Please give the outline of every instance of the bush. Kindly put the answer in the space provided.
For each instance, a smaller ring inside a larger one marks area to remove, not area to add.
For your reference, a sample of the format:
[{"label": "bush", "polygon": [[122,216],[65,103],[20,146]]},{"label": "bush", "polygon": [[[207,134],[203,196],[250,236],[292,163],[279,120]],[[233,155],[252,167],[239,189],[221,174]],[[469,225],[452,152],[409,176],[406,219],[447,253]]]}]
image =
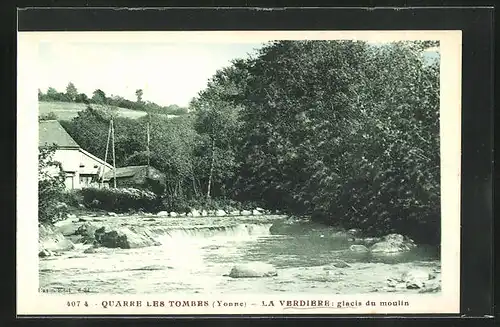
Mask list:
[{"label": "bush", "polygon": [[105,188],[101,189],[97,188],[85,188],[80,191],[80,193],[83,198],[83,204],[88,207],[121,213],[132,211],[146,211],[150,212],[157,211],[159,206],[159,199],[153,192],[132,188]]},{"label": "bush", "polygon": [[62,193],[62,202],[63,202],[70,206],[74,207],[78,207],[79,205],[84,203],[83,195],[82,194],[80,190],[67,190]]},{"label": "bush", "polygon": [[192,198],[188,199],[181,196],[174,196],[164,195],[161,201],[163,210],[171,212],[189,213],[192,209],[207,210],[223,210],[227,212],[238,210],[251,210],[260,206],[255,202],[241,202],[226,198],[207,198],[203,196],[196,198]]}]

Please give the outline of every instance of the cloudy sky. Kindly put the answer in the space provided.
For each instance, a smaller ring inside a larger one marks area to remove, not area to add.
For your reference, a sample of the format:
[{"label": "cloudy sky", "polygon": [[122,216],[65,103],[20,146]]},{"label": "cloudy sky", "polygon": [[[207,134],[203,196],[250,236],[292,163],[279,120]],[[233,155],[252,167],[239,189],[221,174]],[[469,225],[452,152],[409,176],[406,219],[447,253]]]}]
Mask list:
[{"label": "cloudy sky", "polygon": [[79,91],[90,96],[95,89],[102,89],[108,95],[119,95],[135,101],[135,90],[143,88],[144,94],[143,99],[163,105],[177,104],[184,107],[200,90],[204,89],[208,80],[219,69],[229,65],[232,59],[246,57],[256,49],[262,46],[262,43],[227,43],[223,44],[211,43],[207,44],[187,43],[107,43],[81,43],[43,42],[39,44],[38,84],[40,89],[45,93],[49,86],[56,88],[59,92],[64,92],[69,81],[73,82]]}]

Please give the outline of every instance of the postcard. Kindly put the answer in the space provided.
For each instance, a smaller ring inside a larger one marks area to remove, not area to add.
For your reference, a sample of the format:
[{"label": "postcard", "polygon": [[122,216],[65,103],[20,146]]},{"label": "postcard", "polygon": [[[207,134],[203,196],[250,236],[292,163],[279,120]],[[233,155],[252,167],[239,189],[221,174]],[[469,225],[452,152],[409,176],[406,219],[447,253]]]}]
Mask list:
[{"label": "postcard", "polygon": [[174,32],[18,32],[17,237],[17,315],[169,315],[406,314],[459,312],[460,276],[461,31],[457,31],[196,31]]}]

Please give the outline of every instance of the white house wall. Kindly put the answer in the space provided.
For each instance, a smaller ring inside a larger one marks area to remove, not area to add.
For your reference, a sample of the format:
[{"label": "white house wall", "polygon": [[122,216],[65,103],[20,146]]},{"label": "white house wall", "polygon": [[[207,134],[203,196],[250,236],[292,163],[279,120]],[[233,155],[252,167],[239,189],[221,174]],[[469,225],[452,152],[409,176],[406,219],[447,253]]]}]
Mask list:
[{"label": "white house wall", "polygon": [[65,182],[66,188],[70,189],[75,188],[79,188],[79,176],[80,154],[79,149],[57,149],[54,154],[53,160],[61,163],[63,169],[67,176]]},{"label": "white house wall", "polygon": [[[102,168],[103,163],[102,162],[91,157],[85,153],[80,151],[80,157],[79,170],[80,174],[88,174],[97,175],[98,173]],[[105,166],[107,172],[110,168]]]},{"label": "white house wall", "polygon": [[[87,186],[99,186],[94,183],[90,184],[84,183],[82,184],[80,180],[80,175],[84,179],[88,178],[87,176],[91,175],[96,176],[103,168],[102,166],[104,161],[79,149],[57,149],[54,154],[53,160],[61,163],[63,170],[66,174],[65,184],[67,189],[78,189]],[[47,170],[53,175],[57,174],[59,171],[54,167]],[[112,169],[108,163],[104,168],[108,171]]]}]

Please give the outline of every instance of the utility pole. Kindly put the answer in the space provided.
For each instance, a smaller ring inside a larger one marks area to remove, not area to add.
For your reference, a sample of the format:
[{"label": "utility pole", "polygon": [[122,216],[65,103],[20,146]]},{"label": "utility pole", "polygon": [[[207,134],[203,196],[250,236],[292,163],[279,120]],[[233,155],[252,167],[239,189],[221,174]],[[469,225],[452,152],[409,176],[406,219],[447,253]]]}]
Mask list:
[{"label": "utility pole", "polygon": [[100,182],[100,188],[102,188],[104,180],[105,171],[106,167],[107,159],[108,152],[112,128],[112,127],[111,123],[108,130],[108,134],[106,147],[104,163],[102,166],[102,174]]},{"label": "utility pole", "polygon": [[112,150],[113,168],[113,183],[115,189],[116,187],[116,171],[115,152],[114,127],[113,119],[111,119],[112,140]]},{"label": "utility pole", "polygon": [[147,165],[149,171],[150,161],[150,118],[148,118],[147,127]]}]

